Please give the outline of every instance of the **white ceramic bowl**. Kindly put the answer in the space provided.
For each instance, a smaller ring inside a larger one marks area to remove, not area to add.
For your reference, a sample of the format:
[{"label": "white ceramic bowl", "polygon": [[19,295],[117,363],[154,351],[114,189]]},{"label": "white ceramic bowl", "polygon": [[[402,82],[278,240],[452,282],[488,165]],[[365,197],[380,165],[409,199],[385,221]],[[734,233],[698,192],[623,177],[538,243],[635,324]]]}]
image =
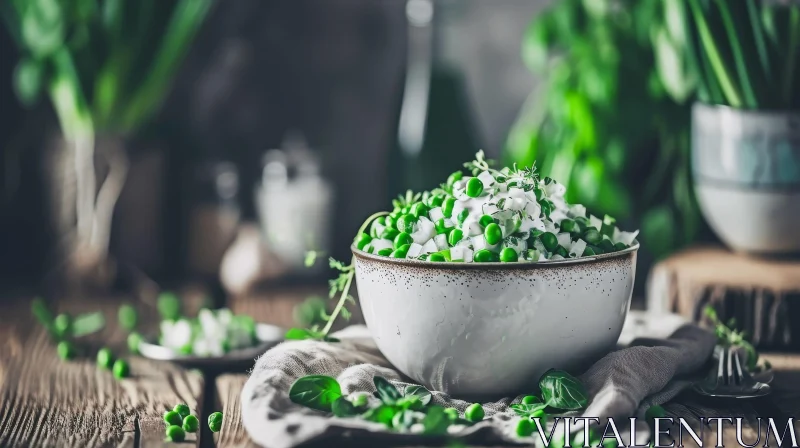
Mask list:
[{"label": "white ceramic bowl", "polygon": [[430,388],[459,396],[497,396],[518,392],[535,392],[538,379],[549,368],[576,369],[586,367],[613,348],[619,337],[628,311],[634,283],[638,243],[624,251],[592,257],[541,263],[438,263],[375,256],[353,248],[360,304],[367,325],[378,347],[390,362],[410,378]]}]

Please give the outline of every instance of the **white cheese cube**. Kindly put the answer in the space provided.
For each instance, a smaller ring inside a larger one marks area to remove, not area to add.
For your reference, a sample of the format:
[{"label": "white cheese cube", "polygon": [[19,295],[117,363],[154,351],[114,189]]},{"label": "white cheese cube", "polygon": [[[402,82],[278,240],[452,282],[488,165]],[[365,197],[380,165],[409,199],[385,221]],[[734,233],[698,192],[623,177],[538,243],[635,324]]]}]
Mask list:
[{"label": "white cheese cube", "polygon": [[447,236],[444,234],[440,234],[435,236],[433,240],[437,246],[438,250],[443,250],[448,248]]},{"label": "white cheese cube", "polygon": [[429,217],[431,221],[435,222],[439,220],[440,219],[444,218],[443,212],[441,207],[434,207],[436,208],[432,208],[429,212]]},{"label": "white cheese cube", "polygon": [[393,249],[393,244],[391,240],[385,239],[374,239],[371,241],[371,245],[375,253],[381,250],[388,249]]},{"label": "white cheese cube", "polygon": [[406,258],[417,258],[420,254],[423,246],[415,242],[411,244],[408,250]]},{"label": "white cheese cube", "polygon": [[436,252],[439,250],[433,238],[429,240],[422,246],[421,251],[422,254],[427,254],[431,253]]},{"label": "white cheese cube", "polygon": [[479,180],[483,183],[484,188],[487,188],[491,186],[495,183],[495,179],[492,174],[487,171],[484,171],[477,176]]},{"label": "white cheese cube", "polygon": [[576,240],[578,241],[573,242],[569,250],[570,255],[576,257],[581,257],[586,248],[587,245],[585,241],[581,239]]},{"label": "white cheese cube", "polygon": [[589,218],[591,226],[597,228],[595,229],[600,230],[602,226],[602,220],[593,215],[592,214]]},{"label": "white cheese cube", "polygon": [[571,236],[569,233],[563,232],[564,233],[559,233],[556,235],[558,240],[559,245],[567,249],[571,247]]}]

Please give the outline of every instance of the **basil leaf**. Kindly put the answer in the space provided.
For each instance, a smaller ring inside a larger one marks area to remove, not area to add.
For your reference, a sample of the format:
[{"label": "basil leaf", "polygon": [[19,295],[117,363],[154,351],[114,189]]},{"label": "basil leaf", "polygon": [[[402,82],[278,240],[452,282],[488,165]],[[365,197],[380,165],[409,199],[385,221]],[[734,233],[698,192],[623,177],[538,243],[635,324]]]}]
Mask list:
[{"label": "basil leaf", "polygon": [[509,408],[513,410],[518,415],[525,417],[531,416],[538,411],[545,409],[548,405],[544,403],[524,404],[520,403],[510,405]]},{"label": "basil leaf", "polygon": [[348,399],[343,396],[341,396],[333,402],[331,406],[333,414],[337,417],[351,417],[359,415],[359,411]]},{"label": "basil leaf", "polygon": [[428,410],[425,417],[422,422],[424,427],[424,434],[435,435],[442,435],[447,434],[447,430],[451,423],[450,417],[448,415],[441,406],[431,406]]},{"label": "basil leaf", "polygon": [[288,330],[284,336],[285,339],[290,340],[320,339],[323,338],[321,334],[308,329],[292,328]]},{"label": "basil leaf", "polygon": [[374,376],[373,381],[377,390],[378,397],[383,402],[387,404],[392,404],[402,397],[400,393],[394,385],[384,378],[379,376]]},{"label": "basil leaf", "polygon": [[403,409],[419,410],[425,407],[424,406],[421,401],[417,396],[405,396],[407,397],[402,397],[395,402],[395,405]]},{"label": "basil leaf", "polygon": [[53,315],[45,303],[41,298],[37,298],[32,301],[31,306],[32,314],[36,317],[39,322],[51,335],[55,335],[56,332],[53,324],[54,319]]},{"label": "basil leaf", "polygon": [[544,373],[539,381],[539,386],[542,392],[542,397],[545,404],[558,409],[567,410],[574,410],[584,408],[588,403],[588,394],[582,383],[575,377],[564,371],[552,369]]},{"label": "basil leaf", "polygon": [[365,420],[380,423],[382,423],[391,429],[394,416],[400,410],[392,405],[383,404],[368,411],[362,416]]},{"label": "basil leaf", "polygon": [[310,375],[298,379],[294,382],[289,391],[289,396],[292,402],[314,409],[328,412],[332,412],[332,405],[338,398],[342,397],[341,389],[337,380],[331,377],[320,375]]},{"label": "basil leaf", "polygon": [[413,385],[405,388],[404,392],[404,396],[407,397],[415,396],[418,397],[423,406],[427,406],[430,402],[432,398],[431,392],[424,387],[419,385]]}]

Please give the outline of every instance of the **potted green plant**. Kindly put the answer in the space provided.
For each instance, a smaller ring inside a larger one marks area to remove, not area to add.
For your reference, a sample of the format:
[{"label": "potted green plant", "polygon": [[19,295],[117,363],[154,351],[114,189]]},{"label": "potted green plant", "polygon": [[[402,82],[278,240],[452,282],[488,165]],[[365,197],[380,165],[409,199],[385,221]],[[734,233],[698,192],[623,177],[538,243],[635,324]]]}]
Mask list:
[{"label": "potted green plant", "polygon": [[534,17],[523,38],[522,57],[528,67],[541,78],[541,84],[530,96],[510,132],[504,152],[506,163],[516,162],[523,166],[535,162],[541,171],[561,180],[568,188],[567,200],[640,226],[643,251],[655,258],[662,258],[704,236],[704,224],[693,195],[689,163],[689,137],[690,107],[672,98],[672,92],[687,95],[692,85],[664,85],[657,73],[657,54],[653,51],[652,32],[665,24],[660,0],[559,0]]},{"label": "potted green plant", "polygon": [[[800,232],[797,224],[800,219],[800,5],[796,2],[769,0],[663,0],[665,23],[654,40],[656,53],[666,62],[658,67],[665,85],[691,85],[691,89],[670,91],[678,101],[694,101],[692,109],[692,171],[697,198],[704,216],[717,235],[733,250],[751,253],[775,254],[800,252]],[[675,70],[676,64],[686,70]]]},{"label": "potted green plant", "polygon": [[62,236],[65,276],[72,278],[91,278],[106,270],[113,212],[127,175],[128,163],[125,145],[154,115],[165,97],[180,64],[211,5],[210,0],[4,0],[0,5],[0,14],[21,55],[14,76],[14,86],[21,103],[33,107],[42,96],[48,97],[59,123],[60,137],[56,146],[62,161],[50,175],[60,183],[54,187],[60,194],[58,208],[64,211],[61,219],[68,229]]}]

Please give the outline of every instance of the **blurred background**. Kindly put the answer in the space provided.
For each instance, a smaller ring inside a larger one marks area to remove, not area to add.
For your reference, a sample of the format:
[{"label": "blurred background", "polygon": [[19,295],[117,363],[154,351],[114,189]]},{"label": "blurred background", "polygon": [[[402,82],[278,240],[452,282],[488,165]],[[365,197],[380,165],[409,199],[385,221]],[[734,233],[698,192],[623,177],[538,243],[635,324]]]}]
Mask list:
[{"label": "blurred background", "polygon": [[[505,163],[531,164],[568,186],[568,200],[585,204],[594,213],[615,215],[623,228],[641,229],[639,292],[651,264],[694,242],[716,240],[697,206],[690,167],[691,103],[729,104],[729,98],[709,97],[687,50],[698,38],[687,12],[693,1],[671,0],[235,0],[3,0],[0,49],[0,289],[39,289],[55,284],[94,288],[125,287],[122,279],[143,276],[169,285],[197,278],[219,283],[229,292],[244,292],[256,281],[283,283],[324,282],[327,273],[303,268],[303,252],[312,248],[345,259],[355,230],[371,212],[384,209],[401,192],[435,187],[479,149]],[[730,2],[736,20],[770,15],[759,2],[757,13],[744,8],[744,2]],[[797,39],[792,16],[777,15],[776,35]],[[753,108],[797,107],[797,89],[776,94],[788,104],[762,102]],[[793,66],[779,71],[791,88],[798,78]],[[725,38],[725,23],[713,18],[720,35]],[[730,61],[740,62],[732,45]]]}]

